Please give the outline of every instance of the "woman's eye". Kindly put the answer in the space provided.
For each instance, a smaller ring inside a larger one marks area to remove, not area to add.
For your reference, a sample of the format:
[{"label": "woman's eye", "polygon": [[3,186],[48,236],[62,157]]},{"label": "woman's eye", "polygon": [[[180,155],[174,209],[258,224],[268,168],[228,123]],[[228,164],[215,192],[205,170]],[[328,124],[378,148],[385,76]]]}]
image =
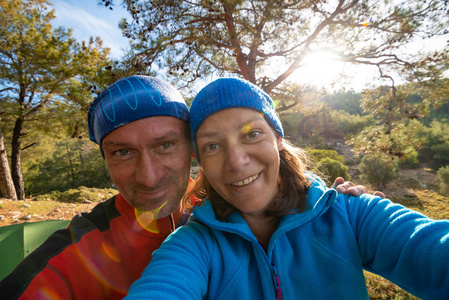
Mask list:
[{"label": "woman's eye", "polygon": [[210,144],[205,147],[206,151],[213,151],[217,149],[218,147],[218,145],[216,144]]},{"label": "woman's eye", "polygon": [[254,131],[250,132],[246,135],[250,138],[254,138],[258,136],[259,134],[260,136],[260,132],[258,131]]}]

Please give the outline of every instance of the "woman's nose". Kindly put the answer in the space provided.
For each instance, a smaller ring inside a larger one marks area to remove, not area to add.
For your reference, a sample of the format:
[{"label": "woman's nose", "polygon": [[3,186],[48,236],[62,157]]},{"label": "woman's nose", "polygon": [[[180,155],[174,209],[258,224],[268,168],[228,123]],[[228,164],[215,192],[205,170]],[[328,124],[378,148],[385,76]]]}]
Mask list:
[{"label": "woman's nose", "polygon": [[242,169],[244,167],[249,164],[250,161],[250,157],[246,150],[244,146],[234,144],[234,145],[228,148],[227,153],[226,161],[227,169],[229,170],[238,171]]}]

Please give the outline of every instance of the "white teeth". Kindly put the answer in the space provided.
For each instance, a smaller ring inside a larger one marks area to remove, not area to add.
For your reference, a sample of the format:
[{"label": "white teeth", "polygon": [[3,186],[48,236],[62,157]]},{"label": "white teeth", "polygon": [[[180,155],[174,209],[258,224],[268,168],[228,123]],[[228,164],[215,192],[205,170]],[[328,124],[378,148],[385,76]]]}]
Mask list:
[{"label": "white teeth", "polygon": [[232,184],[234,186],[240,187],[243,186],[247,185],[254,181],[256,178],[257,180],[258,174],[257,174],[253,176],[243,180],[244,181],[239,181]]}]

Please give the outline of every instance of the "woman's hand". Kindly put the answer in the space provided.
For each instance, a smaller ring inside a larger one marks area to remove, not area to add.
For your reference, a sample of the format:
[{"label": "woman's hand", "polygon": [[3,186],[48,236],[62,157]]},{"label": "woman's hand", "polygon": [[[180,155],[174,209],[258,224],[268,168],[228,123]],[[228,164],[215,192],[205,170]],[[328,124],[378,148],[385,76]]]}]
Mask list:
[{"label": "woman's hand", "polygon": [[[358,196],[364,193],[368,193],[368,189],[365,186],[361,185],[355,185],[350,181],[346,181],[341,177],[337,177],[334,182],[332,188],[336,189],[338,193],[344,194],[348,194],[354,196]],[[379,191],[375,191],[373,194],[374,196],[378,196],[382,198],[386,198],[384,193]]]}]

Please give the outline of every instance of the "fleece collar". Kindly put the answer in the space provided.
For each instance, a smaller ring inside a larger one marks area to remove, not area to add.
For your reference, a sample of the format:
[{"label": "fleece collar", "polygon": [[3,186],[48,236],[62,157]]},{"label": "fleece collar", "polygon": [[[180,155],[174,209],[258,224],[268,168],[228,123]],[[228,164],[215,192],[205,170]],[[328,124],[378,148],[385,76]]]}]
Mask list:
[{"label": "fleece collar", "polygon": [[[337,199],[337,192],[333,189],[328,189],[320,178],[310,173],[307,173],[308,178],[311,183],[306,195],[307,207],[303,213],[291,214],[282,217],[278,229],[273,236],[278,235],[309,222],[327,211],[327,209],[335,203]],[[194,218],[204,223],[210,227],[219,230],[237,233],[251,239],[253,235],[246,222],[239,213],[233,213],[228,217],[226,221],[220,221],[216,219],[211,202],[207,199],[204,199],[200,207],[196,207],[193,211]]]}]

